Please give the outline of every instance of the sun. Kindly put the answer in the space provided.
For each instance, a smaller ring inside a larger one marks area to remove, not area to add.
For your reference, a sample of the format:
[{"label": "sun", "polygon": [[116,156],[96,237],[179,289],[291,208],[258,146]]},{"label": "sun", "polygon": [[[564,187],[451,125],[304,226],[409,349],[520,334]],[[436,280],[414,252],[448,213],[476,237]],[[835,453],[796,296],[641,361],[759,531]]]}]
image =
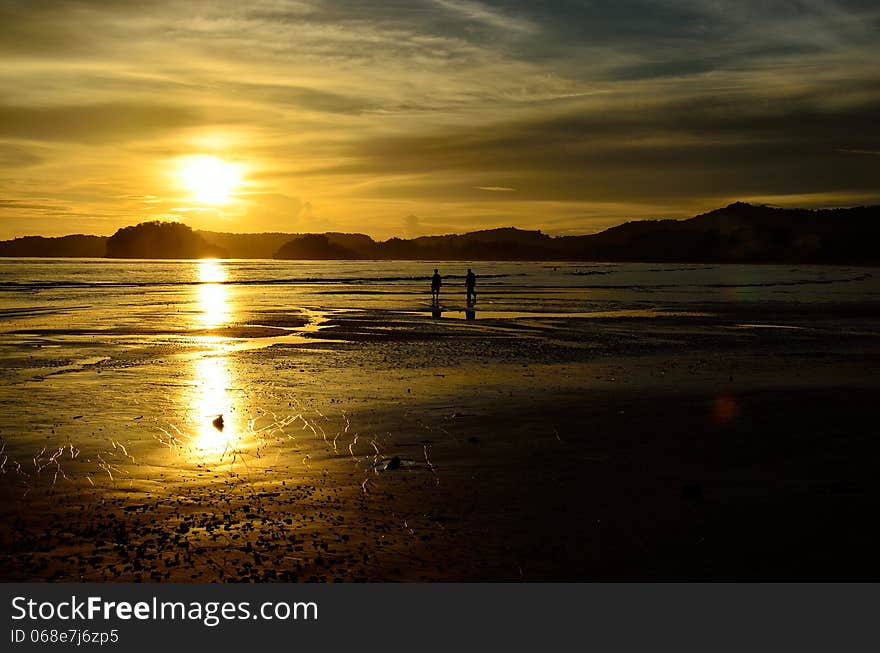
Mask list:
[{"label": "sun", "polygon": [[181,160],[178,172],[179,178],[183,186],[191,193],[192,199],[198,202],[216,205],[226,204],[233,199],[235,192],[242,182],[242,173],[241,166],[210,155],[192,155]]}]

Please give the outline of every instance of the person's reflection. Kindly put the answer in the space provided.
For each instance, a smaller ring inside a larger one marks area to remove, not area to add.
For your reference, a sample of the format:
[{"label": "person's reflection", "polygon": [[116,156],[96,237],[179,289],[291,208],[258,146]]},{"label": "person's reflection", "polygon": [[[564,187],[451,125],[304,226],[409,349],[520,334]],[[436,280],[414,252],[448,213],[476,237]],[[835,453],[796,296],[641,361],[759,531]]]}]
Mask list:
[{"label": "person's reflection", "polygon": [[465,309],[465,314],[466,320],[475,320],[476,312],[474,308],[473,307],[469,307]]}]

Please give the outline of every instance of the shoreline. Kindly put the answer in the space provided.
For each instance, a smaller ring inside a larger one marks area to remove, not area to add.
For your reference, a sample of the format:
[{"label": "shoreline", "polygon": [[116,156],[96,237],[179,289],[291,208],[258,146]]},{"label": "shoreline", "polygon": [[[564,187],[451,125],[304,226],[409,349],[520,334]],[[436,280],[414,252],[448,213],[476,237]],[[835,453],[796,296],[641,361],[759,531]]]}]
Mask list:
[{"label": "shoreline", "polygon": [[[204,418],[187,412],[191,401],[204,402],[199,383],[172,381],[183,369],[166,356],[128,368],[108,362],[33,386],[77,387],[108,405],[92,414],[77,406],[46,424],[89,457],[102,454],[108,476],[83,479],[80,460],[63,461],[64,476],[49,486],[50,464],[27,492],[3,476],[4,528],[0,549],[8,563],[4,580],[112,581],[335,580],[365,581],[478,580],[836,579],[861,580],[880,576],[869,550],[880,536],[869,520],[851,521],[880,507],[880,490],[872,478],[877,449],[870,434],[879,350],[876,329],[829,314],[830,323],[808,330],[732,328],[749,318],[749,311],[737,315],[616,319],[433,320],[391,311],[335,313],[302,341],[193,359],[195,374],[228,374],[229,429],[242,428],[241,440],[220,453],[177,435]],[[154,378],[156,388],[134,405],[95,390],[106,374],[133,391]],[[86,433],[108,431],[103,449],[86,449]],[[745,535],[761,532],[760,544]]]}]

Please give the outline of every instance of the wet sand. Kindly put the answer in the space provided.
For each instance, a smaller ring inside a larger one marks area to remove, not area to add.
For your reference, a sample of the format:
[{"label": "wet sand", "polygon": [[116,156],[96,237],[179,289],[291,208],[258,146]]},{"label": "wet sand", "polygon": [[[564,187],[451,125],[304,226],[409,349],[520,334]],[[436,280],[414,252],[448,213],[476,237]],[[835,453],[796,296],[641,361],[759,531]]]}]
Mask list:
[{"label": "wet sand", "polygon": [[[880,575],[875,553],[880,534],[873,518],[880,504],[875,416],[880,321],[873,306],[777,306],[759,308],[704,306],[649,315],[527,316],[437,320],[415,310],[281,310],[249,315],[220,333],[188,333],[184,349],[174,338],[137,348],[138,331],[110,353],[71,362],[34,348],[47,362],[38,377],[28,377],[8,358],[2,374],[15,382],[4,396],[1,547],[4,580],[109,581],[494,581],[696,579],[877,579]],[[211,422],[222,412],[222,431]]]}]

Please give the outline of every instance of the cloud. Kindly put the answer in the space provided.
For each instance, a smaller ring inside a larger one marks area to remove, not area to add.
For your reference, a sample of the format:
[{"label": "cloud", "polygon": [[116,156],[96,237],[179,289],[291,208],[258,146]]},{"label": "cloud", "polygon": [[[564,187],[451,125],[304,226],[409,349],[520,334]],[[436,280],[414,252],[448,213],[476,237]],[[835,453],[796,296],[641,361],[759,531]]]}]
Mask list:
[{"label": "cloud", "polygon": [[24,167],[36,165],[46,158],[42,155],[37,153],[34,149],[8,143],[0,143],[0,169],[5,168],[19,169]]},{"label": "cloud", "polygon": [[221,85],[236,94],[243,95],[251,99],[258,98],[262,101],[286,108],[296,107],[321,113],[338,114],[360,114],[379,109],[375,99],[356,95],[349,95],[300,85],[270,84],[260,84],[241,82]]},{"label": "cloud", "polygon": [[423,234],[421,222],[418,216],[414,214],[406,215],[403,220],[402,233],[407,237],[411,238],[419,236]]},{"label": "cloud", "polygon": [[10,209],[14,211],[25,211],[38,213],[44,215],[65,215],[69,209],[67,206],[59,205],[50,201],[45,202],[35,201],[5,200],[0,200],[0,210],[6,209]]},{"label": "cloud", "polygon": [[497,29],[516,32],[533,32],[537,29],[534,24],[526,20],[514,17],[504,12],[496,10],[487,5],[469,0],[434,0],[437,5],[452,12],[457,15],[471,21],[476,21]]},{"label": "cloud", "polygon": [[292,232],[307,231],[314,218],[314,211],[311,203],[300,198],[279,193],[258,193],[247,196],[246,212],[238,222],[245,231],[267,231]]},{"label": "cloud", "polygon": [[[460,128],[416,135],[371,139],[354,143],[348,157],[322,172],[340,174],[407,175],[407,180],[394,182],[399,189],[418,181],[417,175],[426,175],[425,184],[436,184],[438,174],[456,175],[463,172],[504,174],[524,196],[536,199],[570,198],[584,200],[599,194],[605,199],[616,193],[627,197],[696,193],[724,187],[725,192],[767,191],[775,183],[782,192],[801,192],[815,185],[816,189],[871,188],[875,174],[868,161],[842,160],[837,152],[843,144],[870,152],[880,144],[872,128],[880,111],[880,98],[857,98],[850,104],[828,106],[823,92],[819,90],[783,99],[741,92],[722,99],[710,94],[669,99],[645,99],[638,103],[584,104],[579,109],[475,128]],[[856,86],[878,86],[880,79],[857,81]],[[845,96],[847,85],[840,85],[840,94]]]},{"label": "cloud", "polygon": [[121,102],[104,104],[56,106],[28,106],[0,105],[0,138],[45,141],[64,141],[84,143],[101,143],[154,137],[161,133],[180,128],[202,124],[203,120],[195,109],[183,106]]},{"label": "cloud", "polygon": [[515,224],[564,230],[591,229],[607,216],[633,217],[710,208],[714,203],[740,197],[869,198],[876,185],[868,153],[880,151],[875,127],[880,105],[880,80],[873,64],[880,56],[880,6],[861,0],[808,0],[776,4],[757,0],[605,0],[538,3],[525,0],[391,0],[381,3],[328,0],[195,1],[0,0],[0,169],[0,195],[23,203],[16,211],[0,205],[0,220],[30,220],[45,203],[103,228],[116,220],[149,219],[188,205],[166,170],[172,157],[204,151],[248,165],[249,174],[239,202],[203,217],[204,226],[235,230],[287,229],[291,222],[392,234],[407,226],[400,216],[418,216],[420,230]]}]

